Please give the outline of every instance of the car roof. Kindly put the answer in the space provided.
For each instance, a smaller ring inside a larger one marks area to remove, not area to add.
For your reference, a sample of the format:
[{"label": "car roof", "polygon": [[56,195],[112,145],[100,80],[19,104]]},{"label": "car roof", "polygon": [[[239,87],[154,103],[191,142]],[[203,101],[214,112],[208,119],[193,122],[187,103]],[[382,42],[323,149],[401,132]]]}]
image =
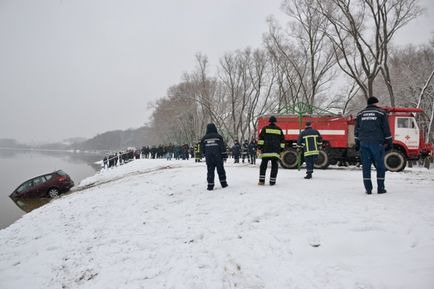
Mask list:
[{"label": "car roof", "polygon": [[62,171],[60,170],[55,170],[55,171],[48,173],[42,174],[31,178],[25,181],[25,182],[29,180],[32,180],[38,178],[42,176],[51,175],[58,172],[58,171]]}]

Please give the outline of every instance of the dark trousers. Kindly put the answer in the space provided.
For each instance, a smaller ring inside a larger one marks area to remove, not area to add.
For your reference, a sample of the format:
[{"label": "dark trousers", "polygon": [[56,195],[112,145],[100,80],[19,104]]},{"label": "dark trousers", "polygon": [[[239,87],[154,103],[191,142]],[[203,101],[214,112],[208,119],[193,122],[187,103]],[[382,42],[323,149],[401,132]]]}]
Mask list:
[{"label": "dark trousers", "polygon": [[256,153],[251,153],[250,156],[250,163],[252,164],[256,164]]},{"label": "dark trousers", "polygon": [[314,170],[314,164],[317,157],[317,155],[313,155],[311,156],[306,156],[304,157],[306,164],[306,169],[307,169],[306,173],[308,174],[312,174]]},{"label": "dark trousers", "polygon": [[239,163],[240,155],[239,154],[235,154],[233,155],[234,159],[234,163]]},{"label": "dark trousers", "polygon": [[271,161],[271,169],[270,180],[270,184],[275,184],[276,182],[277,175],[278,171],[278,158],[276,157],[263,157],[260,166],[260,170],[259,181],[261,182],[265,182],[265,178],[267,166],[268,166],[268,162]]},{"label": "dark trousers", "polygon": [[249,161],[249,155],[247,153],[243,153],[242,156],[242,163],[244,163],[245,159],[246,157],[249,163],[250,159]]},{"label": "dark trousers", "polygon": [[207,176],[208,188],[212,188],[214,187],[215,169],[217,169],[217,173],[221,184],[226,183],[226,176],[223,163],[223,159],[208,157],[206,158],[207,170]]},{"label": "dark trousers", "polygon": [[383,144],[364,144],[362,143],[360,147],[362,161],[363,175],[363,181],[365,188],[367,192],[371,192],[373,187],[372,188],[371,175],[371,164],[375,163],[377,174],[377,181],[378,191],[381,191],[385,189],[384,181],[385,179],[385,174],[384,155],[385,153]]}]

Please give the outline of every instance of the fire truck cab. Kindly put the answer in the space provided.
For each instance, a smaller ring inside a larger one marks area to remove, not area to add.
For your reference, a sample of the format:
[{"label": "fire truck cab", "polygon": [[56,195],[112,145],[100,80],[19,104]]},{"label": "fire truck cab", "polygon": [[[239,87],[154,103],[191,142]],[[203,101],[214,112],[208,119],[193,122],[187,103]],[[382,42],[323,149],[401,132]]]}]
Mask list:
[{"label": "fire truck cab", "polygon": [[[277,121],[277,125],[282,129],[285,136],[285,149],[281,156],[280,163],[282,167],[291,169],[297,167],[297,152],[295,146],[300,132],[305,126],[306,121],[312,121],[312,127],[318,130],[322,136],[323,140],[323,144],[315,164],[315,167],[319,169],[325,169],[330,165],[340,164],[349,165],[356,165],[360,163],[360,158],[359,154],[355,149],[355,143],[354,132],[356,120],[353,116],[347,116],[328,114],[330,115],[303,115],[301,118],[297,115],[275,115]],[[426,144],[424,135],[419,128],[414,114],[422,111],[421,109],[407,108],[384,108],[388,113],[389,124],[393,138],[393,148],[385,153],[385,166],[390,171],[402,171],[406,166],[408,160],[417,160],[432,155],[432,144]],[[258,135],[263,127],[268,125],[269,114],[258,118]]]}]

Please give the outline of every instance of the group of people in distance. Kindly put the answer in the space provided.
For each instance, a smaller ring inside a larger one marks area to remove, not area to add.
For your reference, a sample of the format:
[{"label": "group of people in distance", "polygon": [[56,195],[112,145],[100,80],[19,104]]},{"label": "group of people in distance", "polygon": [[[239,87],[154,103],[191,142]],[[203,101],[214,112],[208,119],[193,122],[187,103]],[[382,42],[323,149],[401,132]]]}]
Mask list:
[{"label": "group of people in distance", "polygon": [[[392,138],[386,112],[377,106],[378,100],[376,97],[370,97],[367,101],[367,107],[357,114],[355,132],[356,150],[360,152],[363,171],[363,182],[366,190],[366,194],[371,194],[373,189],[371,178],[371,165],[375,162],[377,175],[377,193],[382,194],[387,192],[384,185],[385,173],[384,158],[385,150],[392,148]],[[285,147],[285,141],[282,129],[278,126],[276,117],[272,116],[269,119],[269,125],[265,126],[261,131],[258,138],[257,147],[262,160],[260,165],[259,180],[258,185],[265,186],[266,173],[268,162],[271,162],[271,170],[269,183],[271,186],[276,184],[278,169],[278,162],[281,153]],[[216,169],[221,186],[224,188],[228,186],[224,164],[227,157],[227,152],[223,138],[217,131],[215,124],[211,123],[207,125],[206,135],[201,140],[200,144],[202,152],[206,159],[207,171],[207,190],[214,190],[215,169]],[[307,120],[305,129],[300,134],[297,143],[297,149],[303,151],[304,157],[306,164],[306,174],[305,179],[311,179],[313,173],[315,160],[319,153],[319,149],[322,143],[322,139],[321,135],[317,130],[313,128],[311,122]]]}]

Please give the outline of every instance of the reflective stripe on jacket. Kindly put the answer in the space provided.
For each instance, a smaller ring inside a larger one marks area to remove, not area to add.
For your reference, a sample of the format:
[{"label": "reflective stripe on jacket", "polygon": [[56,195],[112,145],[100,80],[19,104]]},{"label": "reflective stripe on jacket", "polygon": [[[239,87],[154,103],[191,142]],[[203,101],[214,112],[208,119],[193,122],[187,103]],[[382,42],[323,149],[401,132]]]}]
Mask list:
[{"label": "reflective stripe on jacket", "polygon": [[271,123],[262,129],[259,135],[258,147],[262,152],[261,157],[275,157],[280,158],[280,153],[284,148],[285,146],[283,133],[281,129],[273,123]]},{"label": "reflective stripe on jacket", "polygon": [[304,152],[304,156],[310,156],[317,155],[319,154],[318,143],[322,142],[322,138],[319,132],[311,127],[305,127],[307,128],[300,133],[297,143],[299,146],[303,145]]}]

